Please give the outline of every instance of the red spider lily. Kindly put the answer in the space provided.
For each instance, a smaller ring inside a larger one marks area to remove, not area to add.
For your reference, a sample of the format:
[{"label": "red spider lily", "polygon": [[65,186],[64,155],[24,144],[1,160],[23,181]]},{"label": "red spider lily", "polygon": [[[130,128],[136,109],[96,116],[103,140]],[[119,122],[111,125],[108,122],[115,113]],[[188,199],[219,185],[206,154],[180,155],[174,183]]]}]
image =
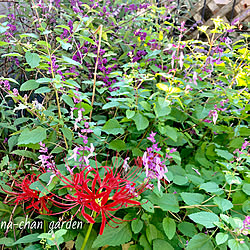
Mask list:
[{"label": "red spider lily", "polygon": [[132,200],[141,193],[142,193],[145,187],[145,183],[137,187],[134,181],[136,178],[137,168],[133,173],[129,173],[122,177],[121,172],[115,171],[111,168],[103,165],[105,171],[104,176],[101,177],[98,170],[90,167],[86,167],[79,173],[73,174],[70,179],[64,176],[58,171],[58,176],[65,185],[63,188],[71,188],[73,195],[68,194],[63,198],[56,196],[65,202],[53,201],[55,205],[62,208],[66,208],[67,211],[79,205],[79,207],[76,213],[81,213],[84,218],[90,223],[95,223],[94,218],[85,212],[85,207],[95,212],[97,217],[101,213],[102,221],[100,232],[100,236],[103,233],[106,223],[109,224],[106,217],[118,224],[118,222],[113,220],[113,218],[124,221],[112,215],[112,212],[119,210],[123,206],[127,207],[130,205],[140,205],[140,202]]},{"label": "red spider lily", "polygon": [[39,197],[41,191],[31,189],[30,186],[33,183],[38,180],[39,176],[36,176],[36,174],[31,174],[33,175],[26,175],[20,184],[15,178],[13,181],[13,185],[11,185],[11,187],[13,191],[9,191],[4,189],[1,187],[2,190],[10,196],[10,198],[5,202],[11,202],[18,205],[23,204],[30,204],[25,208],[28,209],[33,209],[39,213],[43,213],[44,211],[49,212],[48,205],[48,200],[50,200],[51,196],[47,196]]}]

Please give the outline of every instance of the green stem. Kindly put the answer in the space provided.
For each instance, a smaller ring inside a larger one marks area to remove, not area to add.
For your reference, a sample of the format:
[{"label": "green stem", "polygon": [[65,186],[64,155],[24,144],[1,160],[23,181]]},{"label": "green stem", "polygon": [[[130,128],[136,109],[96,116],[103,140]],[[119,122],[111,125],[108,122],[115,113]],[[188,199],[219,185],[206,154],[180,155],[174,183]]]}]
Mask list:
[{"label": "green stem", "polygon": [[81,250],[84,250],[90,235],[91,229],[92,231],[93,223],[90,223],[88,229],[83,243],[81,247]]}]

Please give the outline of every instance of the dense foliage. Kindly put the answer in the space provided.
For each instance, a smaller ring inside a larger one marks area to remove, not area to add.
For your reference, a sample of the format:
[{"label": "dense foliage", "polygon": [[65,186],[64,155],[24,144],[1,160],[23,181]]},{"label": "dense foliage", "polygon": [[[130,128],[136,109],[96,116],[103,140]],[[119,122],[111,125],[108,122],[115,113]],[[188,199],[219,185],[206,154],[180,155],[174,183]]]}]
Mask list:
[{"label": "dense foliage", "polygon": [[[0,191],[0,243],[3,249],[98,249],[105,246],[109,249],[191,249],[249,249],[248,235],[250,227],[250,202],[248,196],[250,192],[249,158],[249,59],[248,36],[244,35],[236,41],[232,41],[234,26],[225,23],[219,18],[215,19],[213,31],[199,23],[189,26],[183,22],[178,25],[177,16],[170,13],[175,4],[167,0],[162,6],[136,1],[115,1],[43,0],[14,2],[15,11],[1,17],[0,32],[1,67],[0,90],[0,166],[1,170]],[[200,30],[200,40],[189,40],[186,36],[187,29],[195,27]]]}]

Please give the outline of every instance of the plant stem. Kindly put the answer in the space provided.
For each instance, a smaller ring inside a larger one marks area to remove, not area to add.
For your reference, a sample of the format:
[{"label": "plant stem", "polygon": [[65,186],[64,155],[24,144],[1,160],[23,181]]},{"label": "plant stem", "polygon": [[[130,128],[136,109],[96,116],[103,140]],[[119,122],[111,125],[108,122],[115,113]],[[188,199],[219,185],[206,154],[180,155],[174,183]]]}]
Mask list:
[{"label": "plant stem", "polygon": [[85,237],[84,241],[81,247],[81,250],[84,250],[90,235],[91,229],[92,231],[93,223],[90,223],[86,234]]}]

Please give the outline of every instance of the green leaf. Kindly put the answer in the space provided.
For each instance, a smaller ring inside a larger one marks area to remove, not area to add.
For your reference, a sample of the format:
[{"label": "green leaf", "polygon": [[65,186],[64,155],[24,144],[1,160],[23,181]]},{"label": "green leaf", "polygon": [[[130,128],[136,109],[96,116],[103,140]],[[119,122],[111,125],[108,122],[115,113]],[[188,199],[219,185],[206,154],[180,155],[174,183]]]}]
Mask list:
[{"label": "green leaf", "polygon": [[177,130],[174,128],[167,125],[166,127],[165,125],[166,136],[167,136],[173,140],[173,141],[177,142]]},{"label": "green leaf", "polygon": [[250,195],[250,183],[245,183],[242,188],[243,191],[248,195]]},{"label": "green leaf", "polygon": [[215,151],[219,156],[228,160],[229,161],[233,159],[233,154],[230,153],[226,150],[215,149]]},{"label": "green leaf", "polygon": [[170,211],[176,213],[178,213],[180,211],[178,202],[177,197],[173,194],[165,193],[161,196],[163,197],[159,197],[155,194],[153,193],[148,197],[150,201],[154,204],[158,205],[164,211]]},{"label": "green leaf", "polygon": [[197,230],[193,224],[189,222],[183,222],[179,224],[178,223],[178,228],[182,234],[189,237],[193,237],[196,233],[197,235]]},{"label": "green leaf", "polygon": [[186,204],[191,206],[192,205],[200,205],[204,200],[204,196],[202,194],[196,193],[189,193],[183,192],[180,194],[183,200]]},{"label": "green leaf", "polygon": [[28,128],[25,128],[21,133],[18,139],[18,145],[23,144],[23,145],[30,144],[35,144],[40,142],[46,139],[46,129],[39,126],[35,129],[30,131]]},{"label": "green leaf", "polygon": [[135,111],[130,110],[126,110],[126,116],[129,120],[131,118],[135,115]]},{"label": "green leaf", "polygon": [[4,166],[8,165],[9,161],[9,159],[8,155],[7,155],[3,157],[0,163],[0,169],[2,170]]},{"label": "green leaf", "polygon": [[213,243],[212,242],[209,236],[202,233],[195,235],[189,242],[186,249],[189,250],[210,250],[214,249]]},{"label": "green leaf", "polygon": [[140,245],[142,246],[144,250],[152,250],[151,246],[150,245],[147,240],[145,235],[142,235],[139,240]]},{"label": "green leaf", "polygon": [[0,239],[0,244],[3,245],[3,244],[8,247],[8,246],[12,246],[13,242],[14,244],[14,239],[12,238],[8,238],[4,237]]},{"label": "green leaf", "polygon": [[210,161],[208,161],[205,155],[205,153],[203,147],[200,147],[197,151],[195,155],[195,159],[198,163],[207,168],[211,167],[211,165],[212,165]]},{"label": "green leaf", "polygon": [[29,80],[25,82],[21,85],[20,90],[21,91],[26,91],[33,90],[38,88],[40,84],[36,81],[34,80]]},{"label": "green leaf", "polygon": [[216,242],[218,245],[222,244],[227,241],[229,236],[228,235],[227,233],[217,233],[216,238]]},{"label": "green leaf", "polygon": [[30,53],[32,52],[28,51],[25,53],[25,57],[28,64],[29,64],[31,68],[35,68],[35,67],[39,66],[40,60],[40,59],[39,55],[35,53]]},{"label": "green leaf", "polygon": [[30,158],[36,161],[38,159],[37,154],[26,150],[15,150],[12,152],[10,153],[13,154],[26,157],[29,158]]},{"label": "green leaf", "polygon": [[224,192],[223,191],[220,187],[219,189],[218,183],[217,185],[215,182],[206,182],[208,183],[203,183],[200,187],[200,189],[204,189],[207,193],[208,192],[216,194],[220,194]]},{"label": "green leaf", "polygon": [[176,230],[176,226],[175,222],[172,218],[168,217],[166,218],[164,218],[163,221],[163,228],[165,233],[169,240],[170,240],[174,237]]},{"label": "green leaf", "polygon": [[153,242],[153,250],[165,249],[166,250],[174,250],[174,249],[167,241],[159,239],[155,239]]},{"label": "green leaf", "polygon": [[61,130],[64,136],[70,141],[72,141],[73,137],[73,133],[69,128],[65,127],[61,128]]},{"label": "green leaf", "polygon": [[8,141],[9,151],[10,152],[11,152],[13,148],[18,142],[18,135],[13,135],[15,136],[11,136]]},{"label": "green leaf", "polygon": [[214,197],[214,199],[213,199],[215,204],[218,205],[218,206],[222,211],[223,212],[228,210],[232,208],[233,206],[232,202],[228,200],[224,199],[220,197]]},{"label": "green leaf", "polygon": [[168,115],[171,111],[171,108],[169,106],[170,102],[166,100],[164,99],[166,98],[159,97],[157,102],[154,105],[154,110],[157,117],[164,117]]},{"label": "green leaf", "polygon": [[80,38],[89,42],[94,45],[96,45],[95,41],[92,39],[88,37],[84,36],[80,36]]},{"label": "green leaf", "polygon": [[109,148],[115,150],[119,152],[126,149],[126,146],[125,142],[119,139],[115,140],[109,143]]},{"label": "green leaf", "polygon": [[78,62],[68,57],[63,55],[62,58],[64,61],[68,63],[79,67],[82,68],[82,65]]},{"label": "green leaf", "polygon": [[239,130],[240,135],[243,136],[250,136],[250,129],[246,127],[241,127]]},{"label": "green leaf", "polygon": [[136,125],[136,127],[138,131],[146,129],[148,127],[149,123],[148,119],[143,115],[142,114],[138,112],[138,113],[135,114],[132,118],[134,121]]},{"label": "green leaf", "polygon": [[15,245],[25,243],[30,243],[35,242],[41,240],[38,238],[39,234],[37,233],[33,234],[27,235],[19,239],[15,242],[12,244]]},{"label": "green leaf", "polygon": [[[173,183],[177,185],[181,185],[181,186],[186,184],[188,181],[187,177],[185,176],[178,175],[174,175],[173,182]],[[174,160],[173,154],[171,155],[173,158]]]},{"label": "green leaf", "polygon": [[237,148],[241,148],[241,147],[244,142],[244,138],[240,137],[236,138],[231,141],[230,142],[229,146],[236,149]]},{"label": "green leaf", "polygon": [[218,222],[219,221],[219,217],[216,214],[208,212],[199,212],[195,213],[188,215],[190,219],[197,223],[198,223],[206,227],[207,228],[212,228],[216,226],[212,223],[214,222]]},{"label": "green leaf", "polygon": [[141,199],[141,204],[142,208],[143,208],[147,211],[151,213],[154,213],[154,205],[149,201],[145,199],[143,199],[142,201]]},{"label": "green leaf", "polygon": [[26,246],[24,250],[43,250],[42,246],[39,244],[34,244],[36,245],[31,245],[27,247]]},{"label": "green leaf", "polygon": [[115,101],[113,101],[106,103],[102,108],[103,110],[115,107],[119,107],[120,105],[120,103]]},{"label": "green leaf", "polygon": [[39,94],[43,93],[47,93],[51,92],[51,89],[48,87],[41,87],[37,89],[36,89],[34,93]]},{"label": "green leaf", "polygon": [[[94,248],[90,247],[92,246],[94,241],[97,237],[97,235],[96,231],[92,229],[91,232],[91,233],[89,237],[85,247],[84,250],[98,250],[98,248]],[[85,233],[84,235],[82,231],[79,233],[75,242],[75,249],[81,249],[82,244],[85,238],[86,233],[87,229],[87,226],[85,231],[85,226],[84,229],[84,233]]]},{"label": "green leaf", "polygon": [[249,248],[244,242],[243,244],[238,241],[234,239],[230,239],[228,242],[228,247],[232,250],[249,250]]},{"label": "green leaf", "polygon": [[61,97],[64,102],[71,107],[75,107],[74,103],[72,99],[72,98],[67,95],[63,94],[62,97]]},{"label": "green leaf", "polygon": [[98,235],[98,236],[91,247],[96,248],[101,247],[107,245],[112,246],[116,246],[124,244],[131,240],[132,236],[132,233],[128,224],[128,223],[125,222],[121,224],[117,227],[117,224],[116,224],[111,221],[109,223],[115,228],[112,228],[108,225],[106,225],[104,231],[102,235]]},{"label": "green leaf", "polygon": [[157,239],[161,238],[159,239],[164,239],[164,237],[162,233],[152,224],[149,224],[146,229],[146,235],[148,240],[151,245],[153,240],[159,238]]},{"label": "green leaf", "polygon": [[132,231],[136,234],[140,232],[142,230],[143,226],[143,221],[138,218],[137,219],[132,221],[131,225]]},{"label": "green leaf", "polygon": [[102,130],[108,134],[111,134],[115,135],[120,134],[124,134],[124,130],[116,119],[113,118],[113,119],[108,120],[103,127]]}]

